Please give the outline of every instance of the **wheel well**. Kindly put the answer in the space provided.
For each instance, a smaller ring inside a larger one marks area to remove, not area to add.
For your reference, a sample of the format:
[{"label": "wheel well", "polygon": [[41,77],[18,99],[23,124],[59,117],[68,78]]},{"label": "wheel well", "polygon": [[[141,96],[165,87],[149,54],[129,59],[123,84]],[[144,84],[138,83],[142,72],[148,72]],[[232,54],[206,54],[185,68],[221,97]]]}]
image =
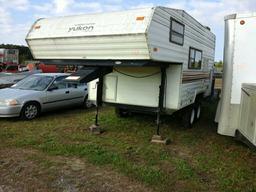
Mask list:
[{"label": "wheel well", "polygon": [[202,100],[204,96],[204,94],[202,93],[198,93],[200,94],[197,94],[195,99],[195,103],[197,102],[201,102],[199,101]]},{"label": "wheel well", "polygon": [[41,110],[41,104],[37,101],[28,101],[24,103],[23,107],[28,104],[32,103],[37,105],[39,108],[39,113]]}]

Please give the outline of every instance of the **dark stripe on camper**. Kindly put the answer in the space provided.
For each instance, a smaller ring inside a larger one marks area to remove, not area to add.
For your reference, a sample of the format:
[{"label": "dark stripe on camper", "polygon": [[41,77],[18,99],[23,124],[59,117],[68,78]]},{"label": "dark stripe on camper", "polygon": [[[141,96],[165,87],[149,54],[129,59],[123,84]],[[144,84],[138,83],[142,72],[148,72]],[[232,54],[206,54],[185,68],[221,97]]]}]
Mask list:
[{"label": "dark stripe on camper", "polygon": [[182,79],[182,83],[187,83],[200,80],[206,79],[210,79],[210,74],[207,72],[183,72]]}]

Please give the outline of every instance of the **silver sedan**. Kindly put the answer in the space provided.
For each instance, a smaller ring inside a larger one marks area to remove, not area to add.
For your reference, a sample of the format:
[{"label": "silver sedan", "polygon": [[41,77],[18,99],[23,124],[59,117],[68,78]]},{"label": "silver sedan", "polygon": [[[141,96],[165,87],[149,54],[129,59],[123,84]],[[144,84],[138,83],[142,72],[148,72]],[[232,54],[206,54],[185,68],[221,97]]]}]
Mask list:
[{"label": "silver sedan", "polygon": [[28,77],[22,80],[15,84],[10,88],[0,89],[0,117],[15,117],[19,116],[25,119],[29,120],[33,119],[38,116],[41,112],[60,108],[65,107],[78,105],[86,107],[90,107],[91,103],[87,101],[88,94],[87,93],[87,88],[86,84],[76,83],[68,83],[63,80],[70,75],[69,74],[57,73],[46,73],[44,74],[35,74]]}]

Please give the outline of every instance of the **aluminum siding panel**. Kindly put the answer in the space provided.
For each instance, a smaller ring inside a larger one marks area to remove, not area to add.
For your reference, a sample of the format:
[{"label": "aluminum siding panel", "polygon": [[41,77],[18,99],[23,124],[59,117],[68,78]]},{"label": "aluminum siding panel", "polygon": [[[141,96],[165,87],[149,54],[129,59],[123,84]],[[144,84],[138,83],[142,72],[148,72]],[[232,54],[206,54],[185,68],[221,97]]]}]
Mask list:
[{"label": "aluminum siding panel", "polygon": [[148,46],[145,33],[151,19],[154,8],[141,9],[104,13],[69,16],[38,20],[32,27],[27,36],[26,40],[32,52],[35,59],[95,59],[99,60],[114,59],[122,59],[126,60],[131,59],[150,59],[149,55]]},{"label": "aluminum siding panel", "polygon": [[149,59],[148,47],[146,41],[145,34],[137,34],[133,35],[106,36],[86,37],[61,38],[45,39],[36,39],[27,41],[31,50],[36,59],[93,59]]},{"label": "aluminum siding panel", "polygon": [[[155,10],[150,27],[148,30],[149,48],[150,48],[151,58],[154,60],[160,61],[175,62],[184,64],[182,69],[188,69],[188,65],[189,47],[193,47],[203,51],[203,66],[202,70],[207,71],[212,67],[214,62],[215,48],[215,35],[203,26],[193,18],[185,12],[180,10],[173,9],[161,7],[157,7]],[[169,42],[170,24],[170,17],[172,17],[185,25],[185,30],[184,45],[182,46]],[[158,48],[157,52],[152,51],[154,48]]]}]

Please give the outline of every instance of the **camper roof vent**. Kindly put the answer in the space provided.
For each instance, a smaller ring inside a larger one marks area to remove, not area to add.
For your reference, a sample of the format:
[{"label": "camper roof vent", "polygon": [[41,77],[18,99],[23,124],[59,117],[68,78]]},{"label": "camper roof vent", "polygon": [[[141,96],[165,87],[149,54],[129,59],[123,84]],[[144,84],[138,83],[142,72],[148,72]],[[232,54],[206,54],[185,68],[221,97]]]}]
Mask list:
[{"label": "camper roof vent", "polygon": [[205,26],[205,28],[209,30],[210,32],[211,30],[211,28],[209,26]]}]

